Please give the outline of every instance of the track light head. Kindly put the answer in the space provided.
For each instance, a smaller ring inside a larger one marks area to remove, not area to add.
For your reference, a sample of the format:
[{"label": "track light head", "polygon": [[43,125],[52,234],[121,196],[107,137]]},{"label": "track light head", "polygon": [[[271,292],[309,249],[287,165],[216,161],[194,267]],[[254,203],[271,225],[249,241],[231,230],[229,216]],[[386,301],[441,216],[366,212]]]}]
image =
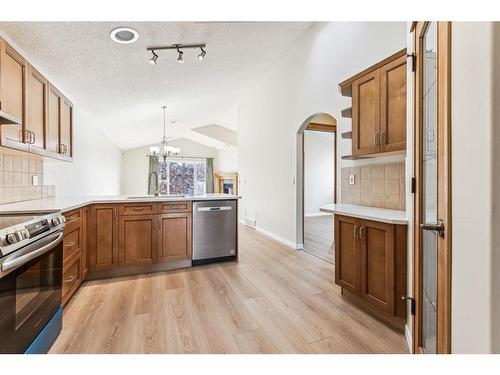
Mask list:
[{"label": "track light head", "polygon": [[198,55],[198,59],[201,61],[203,61],[205,57],[206,53],[206,51],[202,48],[204,47],[200,47],[201,51],[202,52]]},{"label": "track light head", "polygon": [[149,61],[150,64],[154,66],[155,65],[156,65],[158,59],[158,55],[153,51],[152,52],[153,56],[152,57]]},{"label": "track light head", "polygon": [[177,62],[180,63],[184,63],[183,52],[181,51],[177,48],[178,54]]}]

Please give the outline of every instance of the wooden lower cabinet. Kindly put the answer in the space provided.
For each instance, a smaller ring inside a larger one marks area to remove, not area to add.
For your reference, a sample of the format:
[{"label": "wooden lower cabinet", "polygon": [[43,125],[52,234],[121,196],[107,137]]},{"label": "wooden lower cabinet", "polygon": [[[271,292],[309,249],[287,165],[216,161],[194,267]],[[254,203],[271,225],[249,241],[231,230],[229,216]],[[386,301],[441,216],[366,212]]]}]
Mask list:
[{"label": "wooden lower cabinet", "polygon": [[67,303],[78,289],[81,283],[86,275],[84,269],[86,262],[86,235],[84,217],[82,221],[83,210],[79,209],[64,213],[66,223],[63,234],[63,267],[62,290],[62,302],[64,306]]},{"label": "wooden lower cabinet", "polygon": [[192,218],[191,213],[176,213],[172,214],[165,214],[159,215],[159,236],[158,257],[158,261],[161,262],[182,259],[191,259],[192,251]]},{"label": "wooden lower cabinet", "polygon": [[135,266],[153,264],[156,260],[157,238],[156,226],[157,228],[157,215],[128,215],[119,217],[119,266]]},{"label": "wooden lower cabinet", "polygon": [[176,267],[185,267],[191,265],[192,244],[192,225],[191,202],[176,202],[174,207],[172,202],[167,204],[146,202],[147,203],[97,204],[91,206],[89,213],[88,242],[89,277],[96,278],[118,276],[134,273],[149,272]]},{"label": "wooden lower cabinet", "polygon": [[91,230],[89,230],[89,271],[95,271],[108,270],[118,267],[119,263],[118,256],[118,205],[114,204],[97,204],[91,206],[90,213],[90,224]]},{"label": "wooden lower cabinet", "polygon": [[356,233],[359,227],[358,220],[351,217],[335,215],[335,226],[334,230],[335,236],[335,283],[340,286],[358,295],[360,283],[358,246],[356,246]]},{"label": "wooden lower cabinet", "polygon": [[406,225],[398,225],[350,217],[335,214],[335,283],[344,289],[349,291],[378,309],[392,316],[406,318],[406,308],[401,296],[406,295],[407,250],[406,237]]}]

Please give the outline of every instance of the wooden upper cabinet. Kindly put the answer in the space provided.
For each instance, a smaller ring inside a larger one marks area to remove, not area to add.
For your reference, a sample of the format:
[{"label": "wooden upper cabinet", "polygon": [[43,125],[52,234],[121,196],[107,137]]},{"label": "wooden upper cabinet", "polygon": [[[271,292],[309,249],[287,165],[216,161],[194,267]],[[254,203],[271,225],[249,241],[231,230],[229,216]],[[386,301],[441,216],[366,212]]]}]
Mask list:
[{"label": "wooden upper cabinet", "polygon": [[381,110],[380,137],[381,151],[384,152],[406,150],[406,80],[407,76],[406,63],[406,56],[402,56],[397,59],[380,68],[381,84]]},{"label": "wooden upper cabinet", "polygon": [[406,48],[370,67],[339,84],[340,90],[343,95],[352,97],[352,155],[357,156],[406,150]]},{"label": "wooden upper cabinet", "polygon": [[395,287],[394,283],[395,279],[394,269],[395,265],[394,242],[394,225],[380,222],[364,220],[360,228],[360,243],[361,289],[360,287],[361,296],[367,300],[372,304],[387,312],[392,314],[394,310]]},{"label": "wooden upper cabinet", "polygon": [[379,148],[379,134],[380,112],[380,71],[377,70],[367,74],[354,82],[353,81],[352,87],[352,149],[353,155],[364,155],[378,152]]},{"label": "wooden upper cabinet", "polygon": [[192,226],[191,213],[172,213],[159,215],[159,234],[158,257],[158,262],[186,259],[191,259],[192,251]]},{"label": "wooden upper cabinet", "polygon": [[0,145],[26,151],[29,149],[29,145],[24,143],[25,139],[24,129],[26,117],[25,85],[27,65],[26,60],[7,43],[0,38],[0,110],[19,119],[22,124],[1,125]]},{"label": "wooden upper cabinet", "polygon": [[47,133],[46,142],[47,146],[46,151],[52,155],[59,155],[59,132],[61,113],[60,109],[61,107],[61,100],[62,96],[57,89],[53,86],[49,84],[48,95],[48,110]]},{"label": "wooden upper cabinet", "polygon": [[27,138],[27,143],[30,143],[30,152],[45,154],[46,145],[47,115],[47,105],[48,81],[35,69],[30,64],[28,68],[26,97],[27,101],[27,114],[25,130]]},{"label": "wooden upper cabinet", "polygon": [[118,205],[108,204],[98,204],[92,206],[90,211],[91,231],[89,231],[89,267],[90,271],[95,271],[112,269],[118,267]]},{"label": "wooden upper cabinet", "polygon": [[119,266],[136,266],[152,264],[156,261],[157,243],[157,215],[127,215],[119,217]]},{"label": "wooden upper cabinet", "polygon": [[62,97],[60,104],[60,154],[64,159],[71,160],[73,155],[72,144],[73,113],[73,106],[71,102],[66,98]]},{"label": "wooden upper cabinet", "polygon": [[335,235],[335,283],[340,286],[356,294],[359,294],[360,276],[359,271],[357,235],[359,227],[358,220],[354,218],[345,216],[335,215],[335,227],[334,231]]}]

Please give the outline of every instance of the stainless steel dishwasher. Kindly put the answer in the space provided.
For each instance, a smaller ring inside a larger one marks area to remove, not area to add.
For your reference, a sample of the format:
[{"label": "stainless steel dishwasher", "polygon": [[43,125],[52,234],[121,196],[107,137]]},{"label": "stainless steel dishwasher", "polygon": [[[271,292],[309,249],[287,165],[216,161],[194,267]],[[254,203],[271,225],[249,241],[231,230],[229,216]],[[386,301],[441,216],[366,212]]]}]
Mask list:
[{"label": "stainless steel dishwasher", "polygon": [[236,260],[237,256],[237,200],[218,200],[216,201],[197,201],[193,203],[193,265],[222,261]]}]

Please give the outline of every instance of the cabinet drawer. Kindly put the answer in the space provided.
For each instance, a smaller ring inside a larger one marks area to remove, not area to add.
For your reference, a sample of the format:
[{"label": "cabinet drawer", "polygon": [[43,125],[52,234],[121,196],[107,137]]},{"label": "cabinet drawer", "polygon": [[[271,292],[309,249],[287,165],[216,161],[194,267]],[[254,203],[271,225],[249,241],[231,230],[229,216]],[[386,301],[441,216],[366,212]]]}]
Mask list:
[{"label": "cabinet drawer", "polygon": [[63,239],[63,262],[67,262],[76,252],[80,251],[81,245],[81,229],[82,228],[78,227],[69,232],[65,231]]},{"label": "cabinet drawer", "polygon": [[119,214],[122,215],[136,215],[149,214],[153,214],[157,212],[157,204],[154,202],[150,203],[138,203],[124,204],[120,205],[119,210]]},{"label": "cabinet drawer", "polygon": [[76,228],[80,227],[81,223],[81,211],[79,210],[74,210],[76,211],[72,211],[65,213],[64,214],[65,219],[66,217],[65,229],[64,228],[65,233],[69,232]]},{"label": "cabinet drawer", "polygon": [[66,302],[79,285],[81,272],[81,260],[78,256],[73,263],[65,269],[63,273],[62,288],[62,295],[63,303],[67,303]]},{"label": "cabinet drawer", "polygon": [[160,205],[160,213],[178,213],[191,212],[192,210],[192,202],[190,201],[180,201],[178,202],[161,202]]}]

